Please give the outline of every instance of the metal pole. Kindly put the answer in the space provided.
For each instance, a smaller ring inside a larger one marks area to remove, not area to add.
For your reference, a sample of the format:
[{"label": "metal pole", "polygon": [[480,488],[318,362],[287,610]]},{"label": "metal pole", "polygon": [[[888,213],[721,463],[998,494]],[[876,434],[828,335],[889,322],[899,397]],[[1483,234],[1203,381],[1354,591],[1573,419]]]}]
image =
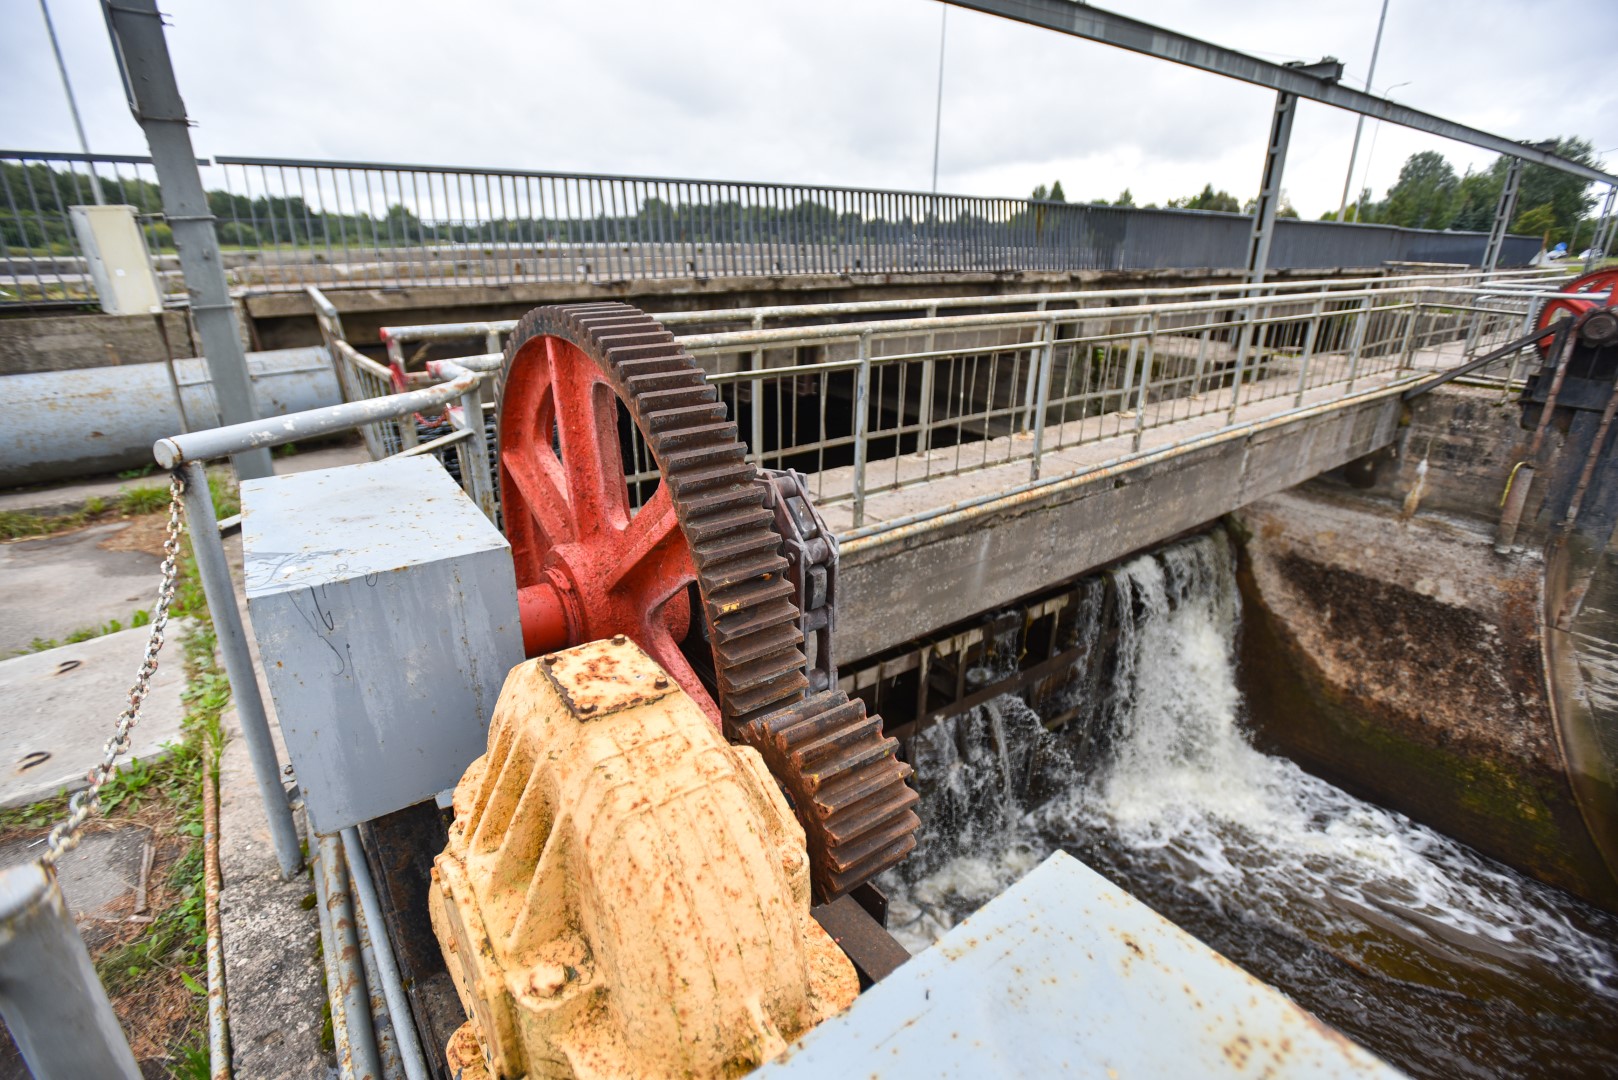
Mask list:
[{"label": "metal pole", "polygon": [[[82,152],[89,158],[91,153],[82,123],[81,118],[46,0],[40,0],[41,10]],[[92,194],[96,205],[104,205],[104,199],[95,170],[93,161],[87,161],[87,168],[90,174]]]},{"label": "metal pole", "polygon": [[83,1077],[120,1077],[136,1080],[142,1076],[53,874],[35,861],[0,870],[0,1012],[35,1080],[76,1080]]},{"label": "metal pole", "polygon": [[1613,225],[1613,209],[1615,197],[1618,193],[1618,185],[1609,186],[1592,238],[1589,258],[1585,262],[1585,273],[1599,268],[1604,259],[1611,240]]},{"label": "metal pole", "polygon": [[[1356,121],[1356,127],[1337,220],[1339,223],[1344,220],[1349,192],[1351,187],[1355,162],[1364,124],[1365,113],[1358,113]],[[1383,1],[1366,78],[1366,92],[1370,93],[1373,83],[1375,70],[1388,8],[1388,0]]]},{"label": "metal pole", "polygon": [[938,189],[939,153],[940,146],[942,95],[944,78],[945,46],[948,6],[941,4],[941,17],[937,91],[935,107],[935,133],[931,192],[936,196]]},{"label": "metal pole", "polygon": [[867,443],[870,370],[870,331],[860,333],[858,341],[858,353],[859,365],[856,371],[854,414],[853,508],[852,515],[854,528],[863,525],[865,497],[865,476],[868,450]]},{"label": "metal pole", "polygon": [[298,836],[280,776],[279,765],[225,554],[219,540],[217,521],[203,465],[195,460],[186,464],[184,499],[196,562],[259,789],[282,877],[289,880],[303,865]]},{"label": "metal pole", "polygon": [[1267,270],[1277,211],[1281,196],[1281,185],[1298,99],[1294,95],[1282,91],[1277,97],[1250,238],[1247,263],[1247,279],[1250,284],[1263,284]]},{"label": "metal pole", "polygon": [[338,1011],[344,1016],[350,1052],[348,1064],[356,1080],[382,1080],[383,1075],[376,1045],[356,923],[340,841],[336,835],[316,836],[318,901],[327,919],[333,947],[328,954],[328,978],[335,977],[329,988],[335,1026]]},{"label": "metal pole", "polygon": [[379,897],[376,891],[356,828],[350,827],[340,832],[354,894],[357,898],[361,914],[370,930],[381,989],[391,1016],[404,1070],[409,1080],[424,1080],[429,1074],[392,948],[387,935]]},{"label": "metal pole", "polygon": [[1482,268],[1485,273],[1492,273],[1496,270],[1509,224],[1514,214],[1519,192],[1523,163],[1521,159],[1511,158],[1509,162],[1500,197],[1488,240]]},{"label": "metal pole", "polygon": [[[184,106],[177,87],[156,0],[103,0],[103,9],[132,112],[144,130],[159,181],[166,220],[172,229],[192,310],[224,425],[259,419],[233,305],[228,292],[212,216],[200,178]],[[260,447],[232,456],[239,480],[274,475],[268,450]]]},{"label": "metal pole", "polygon": [[1042,345],[1038,352],[1039,360],[1038,370],[1035,376],[1037,383],[1032,454],[1030,468],[1030,480],[1039,480],[1050,388],[1054,366],[1054,345],[1056,326],[1054,318],[1043,323]]}]

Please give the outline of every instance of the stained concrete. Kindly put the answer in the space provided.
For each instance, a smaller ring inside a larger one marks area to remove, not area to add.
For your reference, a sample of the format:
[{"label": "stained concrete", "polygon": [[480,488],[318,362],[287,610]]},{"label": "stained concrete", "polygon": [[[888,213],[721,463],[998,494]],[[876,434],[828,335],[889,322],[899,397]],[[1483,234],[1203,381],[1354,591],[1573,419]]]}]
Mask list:
[{"label": "stained concrete", "polygon": [[152,608],[160,581],[158,557],[142,551],[115,550],[106,545],[132,525],[128,522],[115,522],[83,529],[73,533],[0,545],[0,578],[8,586],[0,592],[0,656],[25,651],[35,639],[63,639],[81,629],[93,628],[116,618],[127,625],[134,611]]},{"label": "stained concrete", "polygon": [[[38,653],[0,661],[0,696],[9,706],[0,716],[0,806],[24,806],[84,786],[86,772],[102,759],[102,748],[127,700],[134,673],[141,663],[150,631],[143,626]],[[184,686],[184,638],[191,624],[180,620],[170,624],[168,639],[133,735],[133,746],[125,759],[151,760],[180,738],[184,707],[181,697]]]}]

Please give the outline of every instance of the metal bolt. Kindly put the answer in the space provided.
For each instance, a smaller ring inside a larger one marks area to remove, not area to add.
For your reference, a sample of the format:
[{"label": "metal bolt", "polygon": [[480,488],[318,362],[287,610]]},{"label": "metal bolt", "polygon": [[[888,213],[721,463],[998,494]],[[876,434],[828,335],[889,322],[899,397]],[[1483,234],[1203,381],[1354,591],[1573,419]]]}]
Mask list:
[{"label": "metal bolt", "polygon": [[596,704],[587,702],[585,703],[581,703],[578,707],[578,711],[582,713],[590,713],[595,711],[597,707]]},{"label": "metal bolt", "polygon": [[669,681],[665,676],[657,676],[654,680],[654,688],[660,690],[668,689]]},{"label": "metal bolt", "polygon": [[542,657],[542,663],[548,666],[553,666],[557,659],[557,656],[553,654],[549,654]]},{"label": "metal bolt", "polygon": [[627,637],[622,634],[617,634],[611,639],[614,646],[622,646],[627,644]]}]

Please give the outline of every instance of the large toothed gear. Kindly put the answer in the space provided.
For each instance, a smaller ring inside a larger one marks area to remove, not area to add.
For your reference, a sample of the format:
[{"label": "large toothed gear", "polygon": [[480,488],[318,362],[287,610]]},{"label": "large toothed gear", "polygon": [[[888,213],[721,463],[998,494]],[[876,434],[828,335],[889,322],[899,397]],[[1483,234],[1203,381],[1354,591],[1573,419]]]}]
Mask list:
[{"label": "large toothed gear", "polygon": [[[539,307],[523,318],[508,342],[499,385],[500,481],[504,526],[512,545],[526,647],[531,655],[623,633],[640,645],[698,702],[728,738],[755,745],[790,798],[809,845],[818,898],[833,899],[902,859],[914,846],[916,795],[905,783],[910,769],[896,758],[897,743],[881,733],[881,721],[834,687],[809,696],[799,608],[774,516],[726,407],[693,359],[655,319],[621,302]],[[630,506],[617,425],[621,402],[660,471],[656,492],[638,509]],[[712,658],[700,675],[687,656],[693,645]]]},{"label": "large toothed gear", "polygon": [[810,870],[801,829],[756,751],[727,743],[702,710],[637,645],[622,638],[569,649],[516,667],[505,684],[491,724],[487,753],[472,764],[457,787],[448,845],[435,862],[429,912],[470,1021],[446,1048],[453,1065],[502,1077],[738,1076],[777,1054],[815,1024],[850,1004],[859,990],[854,968],[810,914]]}]

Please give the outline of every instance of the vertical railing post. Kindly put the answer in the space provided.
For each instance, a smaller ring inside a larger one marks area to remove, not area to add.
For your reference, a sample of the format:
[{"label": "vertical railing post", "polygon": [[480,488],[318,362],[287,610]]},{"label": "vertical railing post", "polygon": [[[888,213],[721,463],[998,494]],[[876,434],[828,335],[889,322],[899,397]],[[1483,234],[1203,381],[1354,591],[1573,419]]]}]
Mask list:
[{"label": "vertical railing post", "polygon": [[1352,393],[1357,376],[1359,361],[1373,299],[1372,295],[1367,295],[1361,302],[1356,318],[1351,340],[1347,383],[1345,387],[1345,394]]},{"label": "vertical railing post", "polygon": [[[932,416],[935,371],[937,358],[932,355],[936,346],[936,333],[929,332],[926,338],[925,348],[926,358],[923,362],[920,384],[917,423],[918,428],[916,450],[918,454],[925,455],[930,451],[930,428]],[[927,307],[927,319],[937,318],[938,306],[934,304]]]},{"label": "vertical railing post", "polygon": [[865,331],[860,334],[858,342],[858,355],[859,365],[857,369],[854,408],[854,448],[855,452],[853,486],[853,526],[857,528],[863,526],[866,479],[869,393],[870,373],[870,331]]},{"label": "vertical railing post", "polygon": [[1231,400],[1227,414],[1227,422],[1234,424],[1240,400],[1240,396],[1248,352],[1251,345],[1254,326],[1253,318],[1256,305],[1254,301],[1245,300],[1237,347],[1236,365],[1233,374]]},{"label": "vertical railing post", "polygon": [[228,679],[269,826],[272,841],[283,878],[290,879],[303,865],[297,831],[281,779],[280,768],[225,554],[219,538],[218,525],[204,468],[200,462],[186,463],[184,500],[195,559]]},{"label": "vertical railing post", "polygon": [[1307,379],[1310,362],[1314,351],[1319,325],[1323,312],[1323,299],[1317,299],[1312,306],[1310,319],[1307,327],[1303,352],[1301,357],[1298,382],[1294,398],[1294,406],[1301,406],[1307,386]]},{"label": "vertical railing post", "polygon": [[1147,315],[1145,331],[1146,335],[1144,348],[1140,350],[1142,355],[1141,364],[1141,371],[1137,380],[1137,398],[1135,408],[1135,422],[1132,440],[1132,451],[1138,451],[1142,443],[1148,386],[1153,373],[1155,350],[1155,336],[1157,328],[1157,317],[1155,313]]},{"label": "vertical railing post", "polygon": [[467,493],[491,522],[497,520],[493,485],[491,481],[488,453],[489,449],[482,409],[480,389],[483,379],[479,380],[459,398],[463,424],[471,433],[470,437],[464,438],[457,444],[461,449],[461,466]]},{"label": "vertical railing post", "polygon": [[39,1080],[75,1080],[82,1077],[137,1079],[142,1075],[52,871],[36,861],[0,870],[0,1011],[31,1075]]},{"label": "vertical railing post", "polygon": [[[1037,368],[1037,363],[1030,365],[1029,377],[1024,387],[1020,426],[1014,419],[1012,429],[1026,432],[1029,428],[1034,406],[1034,400],[1037,394],[1037,384],[1036,380]],[[1047,310],[1047,301],[1043,299],[1037,302],[1036,311],[1043,313]]]},{"label": "vertical railing post", "polygon": [[1054,362],[1055,318],[1050,317],[1042,323],[1041,345],[1037,353],[1038,363],[1033,379],[1037,384],[1030,477],[1031,482],[1039,480],[1050,385],[1052,381]]},{"label": "vertical railing post", "polygon": [[1421,294],[1417,292],[1408,313],[1405,332],[1401,348],[1400,370],[1409,370],[1413,365],[1414,332],[1420,318],[1423,305]]},{"label": "vertical railing post", "polygon": [[[761,377],[750,380],[751,408],[750,447],[755,465],[764,468],[764,381]],[[760,345],[751,353],[751,370],[757,373],[764,369],[764,349]],[[758,331],[763,329],[763,314],[753,315],[752,322],[753,330]]]}]

